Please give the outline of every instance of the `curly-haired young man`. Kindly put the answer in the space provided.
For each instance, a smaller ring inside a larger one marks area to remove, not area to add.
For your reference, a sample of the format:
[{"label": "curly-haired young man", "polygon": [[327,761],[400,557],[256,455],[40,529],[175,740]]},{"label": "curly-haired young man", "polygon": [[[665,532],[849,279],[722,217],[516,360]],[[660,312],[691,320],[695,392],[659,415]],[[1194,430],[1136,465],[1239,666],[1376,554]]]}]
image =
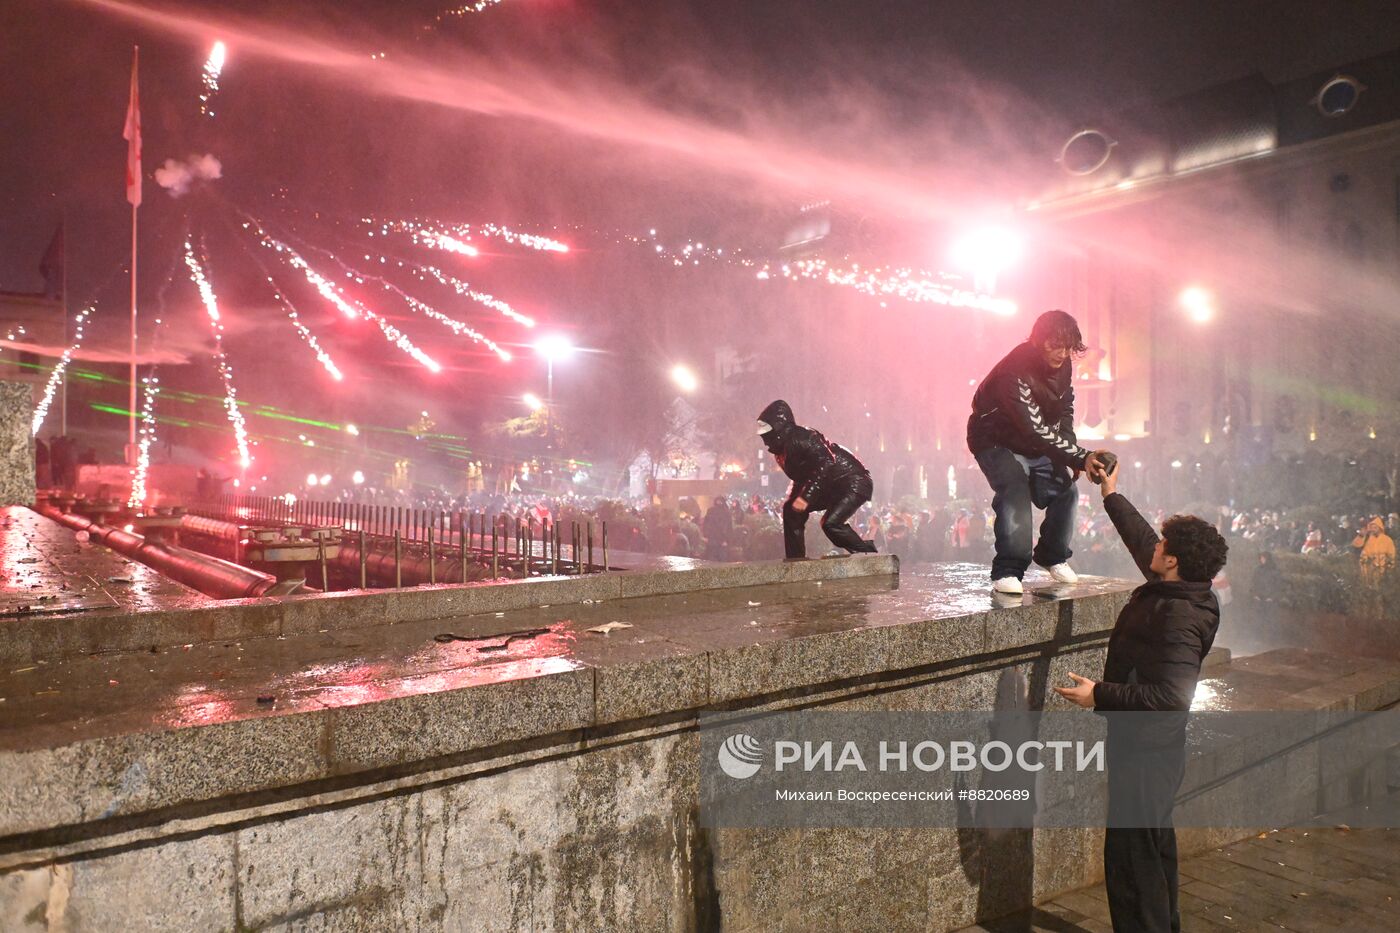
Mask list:
[{"label": "curly-haired young man", "polygon": [[1149,713],[1144,716],[1108,716],[1108,817],[1104,853],[1106,887],[1114,931],[1145,933],[1179,931],[1177,854],[1172,812],[1185,766],[1185,726],[1202,664],[1218,629],[1221,610],[1210,584],[1226,563],[1227,543],[1211,523],[1194,516],[1172,516],[1163,525],[1161,538],[1116,487],[1118,475],[1116,464],[1101,481],[1105,508],[1147,582],[1138,587],[1116,621],[1109,643],[1103,676],[1099,682],[1071,673],[1076,686],[1054,689],[1077,705],[1105,713]]}]

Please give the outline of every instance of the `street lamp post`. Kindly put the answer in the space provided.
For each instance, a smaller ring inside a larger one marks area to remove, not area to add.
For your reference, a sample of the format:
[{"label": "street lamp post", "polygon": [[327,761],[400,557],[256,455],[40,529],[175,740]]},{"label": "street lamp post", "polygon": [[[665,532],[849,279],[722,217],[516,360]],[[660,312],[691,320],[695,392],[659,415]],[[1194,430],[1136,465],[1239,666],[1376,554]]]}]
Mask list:
[{"label": "street lamp post", "polygon": [[547,367],[547,394],[545,402],[546,422],[546,437],[547,447],[552,449],[554,436],[553,431],[553,366],[556,360],[563,360],[573,354],[575,347],[566,336],[556,334],[543,337],[535,344],[536,351],[545,359]]}]

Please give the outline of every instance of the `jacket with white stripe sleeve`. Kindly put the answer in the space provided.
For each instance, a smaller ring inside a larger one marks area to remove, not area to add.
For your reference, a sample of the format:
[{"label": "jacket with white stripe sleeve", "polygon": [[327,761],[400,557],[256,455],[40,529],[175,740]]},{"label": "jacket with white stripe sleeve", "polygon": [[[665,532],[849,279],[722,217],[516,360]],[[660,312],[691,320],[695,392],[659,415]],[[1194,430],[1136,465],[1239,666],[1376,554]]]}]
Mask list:
[{"label": "jacket with white stripe sleeve", "polygon": [[1074,416],[1073,367],[1071,359],[1053,371],[1046,365],[1040,350],[1028,341],[1015,348],[995,366],[978,387],[974,395],[967,433],[968,447],[974,455],[993,447],[1003,447],[1028,458],[1049,457],[1054,463],[1081,471],[1090,452],[1077,444],[1073,426]]}]

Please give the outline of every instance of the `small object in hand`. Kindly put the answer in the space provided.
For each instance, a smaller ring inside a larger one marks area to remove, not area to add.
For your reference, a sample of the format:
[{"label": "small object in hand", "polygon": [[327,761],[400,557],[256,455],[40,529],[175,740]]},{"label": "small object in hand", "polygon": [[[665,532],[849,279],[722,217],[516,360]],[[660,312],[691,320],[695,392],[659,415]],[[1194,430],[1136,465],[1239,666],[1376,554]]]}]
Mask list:
[{"label": "small object in hand", "polygon": [[1096,477],[1090,474],[1090,480],[1096,484],[1101,484],[1104,476],[1113,472],[1118,462],[1118,459],[1115,454],[1106,451],[1098,455],[1099,461],[1103,468],[1103,476]]}]

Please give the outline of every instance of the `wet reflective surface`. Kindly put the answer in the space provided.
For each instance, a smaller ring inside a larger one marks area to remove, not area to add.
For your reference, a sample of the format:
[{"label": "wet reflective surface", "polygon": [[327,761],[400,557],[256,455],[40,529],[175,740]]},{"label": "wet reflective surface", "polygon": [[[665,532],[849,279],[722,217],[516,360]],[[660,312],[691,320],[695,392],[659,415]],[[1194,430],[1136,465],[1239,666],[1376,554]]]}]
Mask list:
[{"label": "wet reflective surface", "polygon": [[[906,567],[900,579],[881,577],[783,584],[528,609],[360,629],[87,656],[46,663],[16,664],[0,671],[0,748],[38,748],[92,736],[166,729],[340,707],[526,679],[582,669],[675,658],[826,633],[883,627],[934,619],[967,617],[969,626],[981,625],[983,614],[1005,607],[1126,590],[1131,584],[1091,577],[1069,588],[1033,572],[1022,598],[994,598],[982,565],[942,564]],[[1356,674],[1368,662],[1298,651],[1275,651],[1209,671],[1197,693],[1195,709],[1307,709],[1321,685]],[[35,530],[42,518],[11,517],[6,540],[11,554],[6,567],[18,581],[22,572],[70,575],[69,557],[83,561],[92,586],[101,560],[133,579],[131,606],[160,601],[163,588],[142,567]],[[616,622],[627,623],[605,634],[588,630]],[[457,638],[443,642],[434,639],[449,633]]]},{"label": "wet reflective surface", "polygon": [[[417,694],[453,690],[579,669],[678,657],[817,634],[982,614],[994,608],[984,566],[950,565],[918,566],[898,581],[888,577],[783,584],[530,609],[355,630],[99,655],[0,669],[0,748],[37,747],[100,734],[151,730],[346,706]],[[1064,595],[1083,596],[1125,588],[1123,582],[1088,579]],[[611,622],[629,623],[606,634],[587,631]],[[435,641],[446,632],[470,640]],[[1020,601],[1029,604],[1042,597],[1029,593]],[[508,639],[510,633],[542,631]]]},{"label": "wet reflective surface", "polygon": [[100,545],[80,542],[72,531],[24,507],[0,508],[0,626],[9,617],[42,613],[48,615],[82,611],[115,610],[126,612],[189,608],[213,604],[213,600],[168,579],[145,565],[129,560]]}]

